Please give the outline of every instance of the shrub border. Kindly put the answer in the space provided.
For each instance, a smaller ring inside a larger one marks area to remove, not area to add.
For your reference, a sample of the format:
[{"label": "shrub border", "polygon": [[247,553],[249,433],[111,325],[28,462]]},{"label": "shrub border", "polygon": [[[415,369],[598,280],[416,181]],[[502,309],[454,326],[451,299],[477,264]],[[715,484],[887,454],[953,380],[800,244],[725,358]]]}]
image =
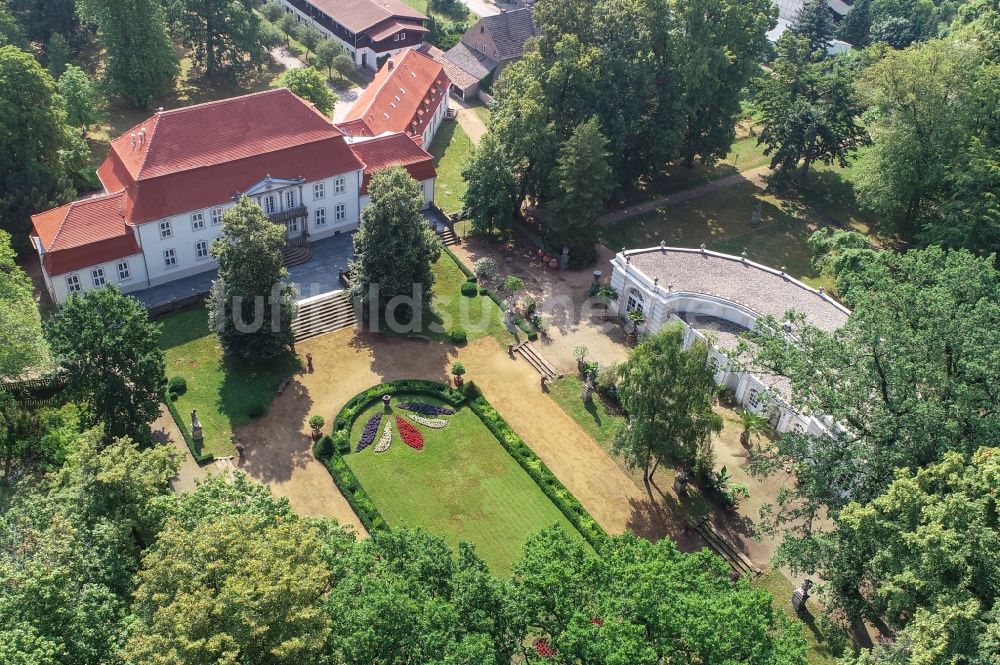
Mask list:
[{"label": "shrub border", "polygon": [[558,479],[487,401],[473,381],[468,383],[458,390],[434,381],[408,379],[389,382],[374,386],[352,397],[338,413],[333,423],[334,454],[328,459],[322,459],[317,453],[317,443],[313,448],[314,455],[326,466],[338,487],[369,532],[391,528],[343,458],[343,454],[350,454],[350,432],[358,416],[367,408],[387,394],[406,393],[437,398],[457,408],[468,406],[509,454],[521,467],[589,544],[599,551],[608,535],[576,498]]},{"label": "shrub border", "polygon": [[215,460],[213,453],[199,453],[192,436],[180,415],[176,407],[170,394],[164,393],[164,401],[170,414],[174,421],[195,461],[200,465],[209,463]]}]

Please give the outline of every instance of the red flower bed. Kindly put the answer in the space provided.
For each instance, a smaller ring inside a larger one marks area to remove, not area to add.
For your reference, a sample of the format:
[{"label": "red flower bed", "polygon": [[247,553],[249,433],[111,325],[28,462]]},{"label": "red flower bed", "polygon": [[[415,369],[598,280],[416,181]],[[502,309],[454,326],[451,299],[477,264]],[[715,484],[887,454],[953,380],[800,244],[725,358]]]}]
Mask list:
[{"label": "red flower bed", "polygon": [[423,448],[424,442],[422,434],[411,424],[397,415],[396,420],[397,426],[401,437],[406,444],[414,449],[419,450]]},{"label": "red flower bed", "polygon": [[551,647],[546,638],[538,638],[533,643],[533,648],[539,656],[546,658],[554,658],[556,655],[556,651]]}]

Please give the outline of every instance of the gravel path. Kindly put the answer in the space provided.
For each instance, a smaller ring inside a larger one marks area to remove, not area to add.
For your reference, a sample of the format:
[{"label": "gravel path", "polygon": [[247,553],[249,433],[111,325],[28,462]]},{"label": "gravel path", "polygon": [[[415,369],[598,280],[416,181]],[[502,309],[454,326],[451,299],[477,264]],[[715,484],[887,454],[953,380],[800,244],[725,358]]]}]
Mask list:
[{"label": "gravel path", "polygon": [[478,384],[487,398],[606,530],[616,534],[627,530],[656,539],[676,528],[665,520],[662,511],[555,402],[541,394],[539,376],[525,361],[511,359],[492,337],[475,340],[461,350],[449,345],[368,335],[356,336],[352,328],[310,339],[297,345],[298,353],[312,352],[316,373],[299,375],[271,405],[268,416],[241,429],[237,434],[247,448],[239,467],[257,480],[269,484],[276,495],[286,496],[299,514],[332,516],[364,533],[355,515],[322,465],[311,456],[307,419],[313,413],[323,414],[329,423],[350,397],[375,384],[404,377],[448,381],[448,369],[455,360],[462,360],[468,371],[467,377]]},{"label": "gravel path", "polygon": [[762,166],[706,183],[702,185],[666,196],[617,210],[598,218],[598,224],[602,226],[610,226],[626,220],[641,216],[667,206],[682,203],[724,189],[750,182],[762,190],[766,187],[765,177],[770,174],[770,167]]}]

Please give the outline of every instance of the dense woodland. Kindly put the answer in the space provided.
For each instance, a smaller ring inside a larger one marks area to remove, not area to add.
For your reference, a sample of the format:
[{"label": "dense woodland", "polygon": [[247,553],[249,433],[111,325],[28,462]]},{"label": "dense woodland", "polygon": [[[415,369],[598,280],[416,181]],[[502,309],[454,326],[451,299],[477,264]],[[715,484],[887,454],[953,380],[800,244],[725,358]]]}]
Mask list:
[{"label": "dense woodland", "polygon": [[[544,0],[534,14],[543,35],[492,86],[496,99],[487,133],[466,164],[466,212],[480,234],[501,235],[518,214],[538,222],[551,246],[570,245],[580,265],[592,258],[597,218],[611,195],[674,164],[712,163],[730,151],[738,120],[752,118],[771,160],[773,189],[807,192],[815,164],[851,165],[857,199],[888,244],[851,231],[821,232],[812,239],[816,267],[835,280],[837,296],[854,311],[844,329],[826,334],[789,313],[797,342],[790,344],[781,321],[763,319],[734,356],[753,370],[788,376],[797,409],[828,415],[842,426],[831,440],[790,433],[754,452],[753,471],[766,476],[790,461],[798,479],[763,510],[763,530],[782,539],[777,562],[820,579],[829,621],[844,628],[868,621],[896,639],[872,649],[844,651],[844,664],[997,665],[1000,652],[1000,391],[1000,275],[995,266],[1000,237],[1000,5],[997,1],[857,0],[849,17],[836,26],[821,2],[811,2],[774,47],[764,37],[777,15],[769,0]],[[0,15],[0,379],[13,379],[40,368],[62,367],[67,404],[34,410],[1,389],[0,663],[431,663],[445,665],[551,661],[529,646],[545,634],[563,663],[804,663],[801,629],[710,554],[681,555],[672,543],[615,537],[594,553],[554,530],[532,537],[510,579],[496,578],[468,546],[455,554],[436,535],[399,529],[359,542],[333,522],[296,516],[287,504],[239,475],[232,484],[215,480],[186,495],[166,490],[178,462],[170,448],[149,446],[149,427],[167,386],[156,326],[137,303],[110,288],[88,292],[42,322],[28,277],[15,265],[15,247],[24,248],[29,216],[96,186],[86,135],[106,104],[150,107],[177,84],[179,49],[186,49],[204,76],[237,80],[263,65],[267,48],[293,34],[269,8],[247,1],[2,0]],[[704,466],[713,423],[704,362],[681,353],[668,333],[639,348],[617,377],[622,404],[639,417],[616,436],[616,450],[650,473],[666,458]],[[248,208],[226,217],[231,243],[215,247],[235,293],[250,295],[282,275],[274,238],[250,232],[266,225]],[[392,171],[372,182],[387,207],[370,206],[359,241],[373,244],[393,222],[419,231],[409,181]],[[226,340],[226,318],[219,341],[234,355],[267,355],[288,344],[287,336]],[[428,289],[436,245],[413,236],[405,264]],[[344,58],[297,34],[330,74]],[[856,44],[850,54],[827,55],[833,36]],[[374,249],[358,270],[385,272]],[[689,410],[670,411],[683,397]]]}]

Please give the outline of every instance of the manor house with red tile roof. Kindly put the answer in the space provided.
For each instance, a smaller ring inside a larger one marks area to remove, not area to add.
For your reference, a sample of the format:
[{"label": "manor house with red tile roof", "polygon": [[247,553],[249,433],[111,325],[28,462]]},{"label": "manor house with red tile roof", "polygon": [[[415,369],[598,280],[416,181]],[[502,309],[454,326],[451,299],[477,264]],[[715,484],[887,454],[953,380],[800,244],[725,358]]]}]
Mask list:
[{"label": "manor house with red tile roof", "polygon": [[172,110],[159,112],[111,142],[110,154],[97,171],[105,192],[33,216],[32,242],[40,257],[44,282],[54,302],[61,303],[71,294],[113,283],[124,292],[138,291],[218,268],[208,249],[221,233],[222,213],[244,194],[257,202],[274,223],[284,226],[290,244],[299,245],[358,228],[361,210],[368,204],[367,183],[373,171],[393,165],[404,166],[420,184],[426,208],[433,203],[435,172],[431,156],[421,147],[419,135],[381,130],[377,136],[349,137],[307,102],[284,88]]}]

